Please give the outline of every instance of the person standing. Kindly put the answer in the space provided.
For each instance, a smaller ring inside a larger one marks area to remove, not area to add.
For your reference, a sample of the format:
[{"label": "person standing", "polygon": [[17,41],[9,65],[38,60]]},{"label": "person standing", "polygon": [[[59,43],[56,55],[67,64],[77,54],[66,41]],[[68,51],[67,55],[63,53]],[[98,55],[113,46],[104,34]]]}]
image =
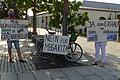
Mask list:
[{"label": "person standing", "polygon": [[[100,67],[103,67],[106,62],[106,48],[105,50],[107,42],[98,41],[100,42],[95,42],[95,62],[91,65],[98,65],[98,60],[100,51],[101,51],[102,57],[102,65],[101,63]],[[107,20],[103,17],[100,17],[99,20]]]},{"label": "person standing", "polygon": [[[7,40],[8,49],[9,59],[9,63],[14,63],[14,61],[12,59],[12,43],[14,43],[15,48],[17,51],[18,57],[20,62],[21,62],[25,63],[26,61],[22,59],[21,53],[20,49],[19,40]],[[8,19],[15,19],[15,16],[14,9],[9,9],[8,12]]]}]

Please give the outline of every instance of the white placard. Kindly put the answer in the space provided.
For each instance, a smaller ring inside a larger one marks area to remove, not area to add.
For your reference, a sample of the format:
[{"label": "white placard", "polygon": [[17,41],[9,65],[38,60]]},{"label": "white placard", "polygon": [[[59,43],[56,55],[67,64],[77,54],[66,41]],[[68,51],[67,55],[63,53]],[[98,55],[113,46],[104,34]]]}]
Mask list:
[{"label": "white placard", "polygon": [[119,27],[118,20],[97,20],[99,21],[95,20],[97,21],[89,21],[87,24],[87,39],[88,41],[99,42],[113,41],[117,41],[118,35],[118,29]]},{"label": "white placard", "polygon": [[52,53],[57,54],[61,54],[66,55],[68,50],[69,42],[69,36],[65,36],[55,35],[44,35],[44,41],[43,52]]},{"label": "white placard", "polygon": [[10,19],[1,19],[0,21],[1,35],[1,40],[12,40],[25,39],[28,37],[28,30],[27,26],[28,24],[28,20],[24,20]]}]

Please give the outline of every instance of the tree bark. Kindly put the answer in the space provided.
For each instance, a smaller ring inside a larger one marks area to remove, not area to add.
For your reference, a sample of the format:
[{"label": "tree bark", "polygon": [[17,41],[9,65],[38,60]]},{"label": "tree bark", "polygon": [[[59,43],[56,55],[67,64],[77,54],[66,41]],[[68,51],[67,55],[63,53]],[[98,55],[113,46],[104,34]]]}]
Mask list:
[{"label": "tree bark", "polygon": [[33,6],[34,4],[33,13],[33,33],[36,34],[37,34],[36,29],[36,0],[34,0]]},{"label": "tree bark", "polygon": [[28,13],[26,8],[25,12],[26,10],[25,19],[28,19],[28,14],[27,16]]},{"label": "tree bark", "polygon": [[118,41],[120,41],[120,19],[118,19],[119,21],[118,32]]},{"label": "tree bark", "polygon": [[64,8],[63,12],[64,10],[63,15],[63,24],[62,33],[63,35],[67,35],[68,31],[67,30],[67,22],[68,10],[68,0],[64,0]]}]

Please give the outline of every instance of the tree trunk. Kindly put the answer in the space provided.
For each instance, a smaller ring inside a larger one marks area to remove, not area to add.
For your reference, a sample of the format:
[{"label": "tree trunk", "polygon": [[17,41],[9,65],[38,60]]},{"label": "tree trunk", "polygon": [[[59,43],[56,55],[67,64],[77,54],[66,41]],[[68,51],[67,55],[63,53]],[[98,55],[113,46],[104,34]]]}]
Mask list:
[{"label": "tree trunk", "polygon": [[27,16],[28,13],[26,8],[25,12],[26,10],[25,19],[28,19],[28,14]]},{"label": "tree trunk", "polygon": [[34,0],[33,6],[34,4],[33,13],[33,33],[36,34],[37,34],[36,29],[36,0]]},{"label": "tree trunk", "polygon": [[120,26],[119,24],[118,35],[118,41],[120,41]]},{"label": "tree trunk", "polygon": [[67,35],[68,31],[67,30],[67,22],[68,10],[68,0],[64,0],[64,8],[63,12],[64,10],[63,15],[63,24],[62,33],[63,35]]}]

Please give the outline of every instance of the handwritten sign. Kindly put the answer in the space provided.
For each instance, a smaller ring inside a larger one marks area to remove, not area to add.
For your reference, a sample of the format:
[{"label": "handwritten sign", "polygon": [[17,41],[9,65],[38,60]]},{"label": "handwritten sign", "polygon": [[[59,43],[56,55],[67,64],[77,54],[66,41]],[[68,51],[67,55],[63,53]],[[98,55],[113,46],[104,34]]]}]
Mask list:
[{"label": "handwritten sign", "polygon": [[24,20],[10,19],[1,19],[0,21],[1,35],[1,40],[14,40],[18,39],[16,40],[21,39],[26,39],[28,35],[28,27],[27,29],[28,20]]},{"label": "handwritten sign", "polygon": [[87,25],[87,39],[88,41],[99,42],[113,41],[117,41],[118,35],[118,29],[119,25],[118,24],[118,20],[99,20],[97,21],[89,21]]},{"label": "handwritten sign", "polygon": [[45,35],[44,37],[44,41],[43,52],[52,53],[57,54],[61,54],[66,55],[67,53],[68,48],[69,44],[69,37],[67,36],[53,35]]}]

